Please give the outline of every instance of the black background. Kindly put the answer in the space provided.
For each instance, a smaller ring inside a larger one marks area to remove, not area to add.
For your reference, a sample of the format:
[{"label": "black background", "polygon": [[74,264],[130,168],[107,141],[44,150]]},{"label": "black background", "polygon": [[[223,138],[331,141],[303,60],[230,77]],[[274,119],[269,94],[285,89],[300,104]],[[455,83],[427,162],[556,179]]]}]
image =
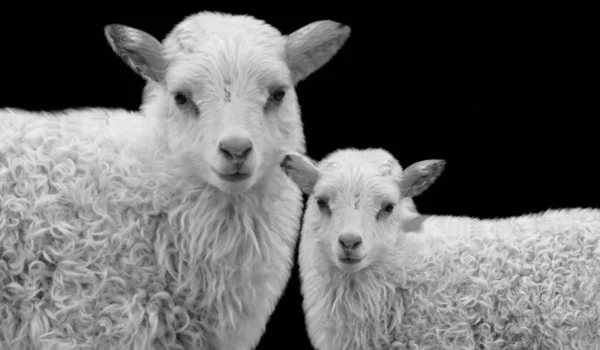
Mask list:
[{"label": "black background", "polygon": [[[0,106],[37,110],[53,110],[92,106],[138,109],[144,82],[112,52],[103,35],[104,24],[119,23],[145,30],[160,40],[187,15],[206,10],[251,14],[289,33],[315,20],[330,19],[352,26],[350,39],[334,59],[296,87],[302,111],[309,156],[319,159],[336,149],[346,147],[381,147],[392,151],[405,167],[416,161],[431,158],[447,159],[447,168],[434,186],[415,201],[422,213],[460,215],[490,218],[524,214],[562,207],[599,207],[598,122],[597,36],[592,33],[591,8],[559,7],[463,7],[434,4],[376,6],[366,9],[356,5],[332,6],[286,2],[264,5],[205,2],[163,2],[155,4],[83,5],[42,7],[25,2],[1,6]],[[285,293],[269,323],[258,349],[311,348],[304,325],[297,265]]]}]

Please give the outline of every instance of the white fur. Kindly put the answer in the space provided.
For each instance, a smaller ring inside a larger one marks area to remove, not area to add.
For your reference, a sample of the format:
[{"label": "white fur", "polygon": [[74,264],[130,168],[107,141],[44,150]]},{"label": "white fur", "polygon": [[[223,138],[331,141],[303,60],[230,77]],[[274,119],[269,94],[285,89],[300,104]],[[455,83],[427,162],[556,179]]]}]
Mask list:
[{"label": "white fur", "polygon": [[[413,200],[402,193],[422,193],[442,171],[428,166],[440,161],[419,162],[404,170],[393,156],[381,149],[347,149],[334,152],[317,164],[302,156],[290,154],[281,166],[310,196],[303,219],[299,260],[307,328],[314,347],[320,350],[401,349],[600,349],[600,210],[573,208],[515,217],[483,220],[469,217],[422,215],[415,210]],[[342,232],[357,232],[364,241],[354,255],[365,257],[357,265],[345,265],[339,261],[340,250],[337,240]],[[386,203],[396,204],[393,212],[379,217]],[[317,200],[326,198],[329,208],[319,209]],[[425,179],[431,180],[417,192],[415,187]]]},{"label": "white fur", "polygon": [[[349,28],[330,21],[321,21],[286,36],[264,22],[249,16],[236,16],[218,13],[202,13],[187,17],[161,42],[137,29],[120,26],[106,27],[107,38],[114,51],[148,82],[140,112],[95,108],[36,113],[20,109],[0,109],[0,296],[0,343],[11,349],[64,349],[68,348],[137,349],[250,349],[256,346],[289,278],[302,205],[299,189],[277,166],[287,151],[305,152],[305,142],[294,85],[324,65],[341,47],[349,34]],[[250,174],[246,180],[230,183],[216,174],[230,171],[234,165],[219,151],[219,142],[234,133],[252,140],[253,150],[239,170]],[[286,91],[280,103],[270,97],[277,89]],[[184,104],[177,106],[175,96],[179,93],[188,98]]]}]

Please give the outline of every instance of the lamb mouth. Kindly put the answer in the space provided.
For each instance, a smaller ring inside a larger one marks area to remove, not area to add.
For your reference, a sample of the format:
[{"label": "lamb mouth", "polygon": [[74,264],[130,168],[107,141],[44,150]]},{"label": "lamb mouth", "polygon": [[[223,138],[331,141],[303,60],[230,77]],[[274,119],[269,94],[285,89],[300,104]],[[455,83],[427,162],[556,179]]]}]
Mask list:
[{"label": "lamb mouth", "polygon": [[364,258],[364,257],[359,258],[343,257],[339,257],[339,261],[345,264],[352,265],[360,263]]}]

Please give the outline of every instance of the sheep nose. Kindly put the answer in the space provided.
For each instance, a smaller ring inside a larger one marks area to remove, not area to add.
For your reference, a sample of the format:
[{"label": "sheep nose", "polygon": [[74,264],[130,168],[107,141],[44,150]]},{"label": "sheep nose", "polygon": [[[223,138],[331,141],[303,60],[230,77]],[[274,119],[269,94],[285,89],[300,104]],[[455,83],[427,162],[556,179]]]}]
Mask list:
[{"label": "sheep nose", "polygon": [[248,156],[252,150],[253,146],[252,141],[247,137],[238,135],[234,135],[225,138],[219,142],[219,149],[222,154],[229,160],[239,163],[244,161]]},{"label": "sheep nose", "polygon": [[345,233],[340,235],[338,240],[341,247],[345,250],[353,250],[358,248],[362,242],[362,238],[357,234],[351,233]]}]

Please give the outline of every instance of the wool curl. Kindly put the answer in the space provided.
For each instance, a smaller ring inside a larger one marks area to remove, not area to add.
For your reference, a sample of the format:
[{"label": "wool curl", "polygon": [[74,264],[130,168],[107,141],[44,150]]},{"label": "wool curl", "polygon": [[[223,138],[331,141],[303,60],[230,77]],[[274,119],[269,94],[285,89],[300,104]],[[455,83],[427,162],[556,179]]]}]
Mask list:
[{"label": "wool curl", "polygon": [[241,332],[240,342],[247,346],[248,338],[258,339],[249,323],[266,322],[289,277],[301,209],[301,196],[296,186],[279,170],[266,175],[264,180],[244,195],[227,195],[205,184],[191,183],[177,166],[179,160],[152,137],[147,117],[119,110],[89,110],[59,113],[33,113],[5,110],[0,113],[0,343],[2,349],[204,349],[215,347],[214,340],[229,332]]},{"label": "wool curl", "polygon": [[[371,264],[356,272],[344,272],[332,262],[331,250],[325,238],[331,233],[330,217],[320,213],[314,198],[310,198],[303,219],[299,259],[306,323],[313,346],[320,350],[394,349],[410,350],[470,349],[485,350],[600,349],[600,210],[587,208],[554,209],[539,213],[507,218],[485,219],[467,217],[424,215],[417,212],[411,198],[402,198],[398,206],[399,224],[386,226],[394,231],[387,234],[368,234],[377,241],[369,255],[375,255]],[[366,177],[343,178],[340,172],[360,168],[340,166],[325,170],[326,161],[320,163],[324,184],[335,172],[337,188],[368,189]],[[359,159],[358,155],[351,157],[339,152],[338,162],[351,163]],[[365,168],[358,173],[368,174],[366,163],[361,163]],[[366,157],[368,162],[376,157]]]}]

